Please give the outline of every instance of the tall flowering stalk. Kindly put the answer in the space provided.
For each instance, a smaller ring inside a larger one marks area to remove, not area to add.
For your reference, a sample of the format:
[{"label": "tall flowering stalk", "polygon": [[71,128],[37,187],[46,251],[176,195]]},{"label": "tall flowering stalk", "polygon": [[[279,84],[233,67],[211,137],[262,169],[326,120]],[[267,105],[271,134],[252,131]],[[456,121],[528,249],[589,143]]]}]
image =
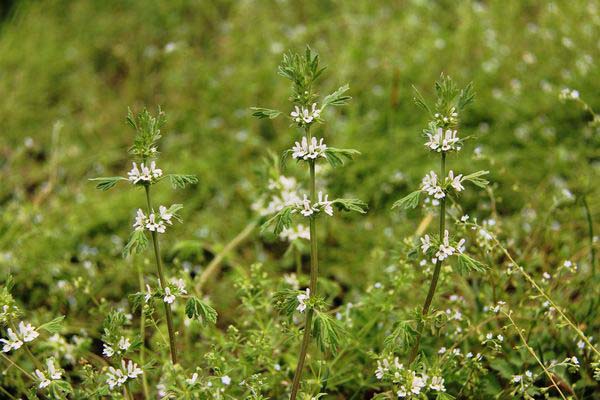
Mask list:
[{"label": "tall flowering stalk", "polygon": [[[265,223],[263,227],[273,226],[275,234],[280,234],[291,227],[293,217],[309,218],[310,250],[310,274],[309,287],[300,292],[292,290],[279,293],[276,297],[278,306],[290,315],[297,311],[306,315],[302,342],[291,390],[290,399],[296,399],[301,381],[302,373],[312,333],[321,348],[334,350],[338,344],[342,333],[341,326],[323,310],[325,302],[317,297],[317,285],[319,265],[318,258],[317,218],[324,214],[333,217],[334,207],[341,210],[365,213],[368,205],[358,199],[341,199],[329,200],[329,196],[317,190],[316,179],[316,165],[319,160],[326,160],[334,167],[342,166],[345,159],[351,159],[360,152],[350,149],[338,149],[327,146],[323,138],[319,138],[314,135],[314,126],[323,122],[323,111],[329,106],[341,106],[347,104],[350,98],[346,93],[349,88],[346,84],[333,93],[324,97],[319,105],[319,96],[314,90],[314,84],[325,68],[319,68],[319,57],[308,47],[303,55],[290,52],[285,55],[278,71],[280,75],[292,81],[292,110],[289,115],[293,126],[297,127],[302,135],[292,148],[284,152],[282,159],[283,163],[290,156],[307,167],[309,178],[309,194],[291,197],[278,207],[276,214]],[[282,113],[276,110],[261,108],[253,108],[253,115],[259,118],[275,118]]]},{"label": "tall flowering stalk", "polygon": [[401,207],[405,209],[414,208],[418,205],[421,194],[425,194],[431,198],[434,205],[439,205],[439,228],[437,237],[433,237],[427,234],[420,238],[420,247],[422,254],[435,265],[428,292],[421,311],[421,318],[417,321],[416,337],[409,355],[409,363],[413,362],[417,356],[424,327],[435,293],[440,275],[442,264],[452,256],[457,256],[458,268],[464,270],[483,270],[482,264],[465,254],[465,239],[456,240],[451,237],[446,225],[447,200],[451,195],[456,197],[465,189],[463,183],[470,182],[479,187],[486,187],[487,181],[482,178],[488,171],[480,171],[467,175],[459,174],[451,170],[447,171],[447,158],[449,154],[459,152],[463,145],[464,139],[458,136],[459,116],[463,110],[473,99],[472,84],[460,91],[448,76],[442,76],[435,86],[437,96],[437,100],[433,109],[429,106],[421,95],[417,92],[415,102],[429,112],[431,119],[427,127],[423,132],[427,140],[425,146],[428,150],[439,155],[439,177],[433,169],[423,178],[420,189],[413,192],[394,204],[393,208]]},{"label": "tall flowering stalk", "polygon": [[[137,299],[137,306],[147,303],[152,298],[158,298],[163,301],[168,331],[170,352],[172,363],[176,364],[178,360],[176,344],[176,334],[173,323],[173,317],[172,304],[177,297],[188,297],[186,308],[187,317],[213,322],[216,318],[216,312],[195,297],[188,296],[182,280],[168,281],[166,277],[162,261],[159,240],[159,235],[164,234],[169,226],[175,221],[180,221],[178,213],[182,208],[182,204],[176,204],[169,206],[160,205],[156,208],[151,196],[151,188],[167,177],[170,181],[173,188],[183,188],[188,185],[197,183],[197,178],[193,175],[166,174],[157,166],[158,152],[158,141],[161,137],[161,129],[165,121],[165,116],[159,109],[158,113],[155,117],[146,110],[134,116],[130,110],[126,121],[136,130],[134,145],[128,150],[133,159],[132,166],[126,177],[118,176],[91,179],[98,182],[97,189],[107,190],[113,187],[120,181],[127,181],[132,185],[138,188],[143,188],[145,195],[145,211],[142,207],[137,209],[132,232],[128,242],[123,251],[124,256],[140,252],[146,249],[148,245],[148,233],[152,241],[159,287],[155,292],[147,285],[147,290],[133,297]],[[142,311],[142,320],[146,317]]]}]

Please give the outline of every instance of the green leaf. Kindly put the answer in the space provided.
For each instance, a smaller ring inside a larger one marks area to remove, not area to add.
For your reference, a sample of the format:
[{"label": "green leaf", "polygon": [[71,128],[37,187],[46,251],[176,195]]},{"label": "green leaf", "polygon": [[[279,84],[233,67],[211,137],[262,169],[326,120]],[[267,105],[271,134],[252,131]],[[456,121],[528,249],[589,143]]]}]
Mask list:
[{"label": "green leaf", "polygon": [[364,202],[358,199],[346,199],[342,198],[340,199],[335,199],[332,203],[337,208],[342,211],[352,211],[364,214],[368,211],[368,205]]},{"label": "green leaf", "polygon": [[172,185],[173,189],[180,188],[184,188],[188,185],[198,184],[198,179],[195,175],[175,174],[169,174],[168,177]]},{"label": "green leaf", "polygon": [[345,149],[331,148],[331,147],[326,149],[325,153],[325,157],[332,167],[337,167],[343,165],[345,160],[352,160],[356,156],[362,154],[358,151],[353,149]]},{"label": "green leaf", "polygon": [[323,351],[329,350],[335,353],[344,337],[346,333],[339,321],[327,314],[318,310],[314,310],[314,316],[312,324],[312,334],[320,348]]},{"label": "green leaf", "polygon": [[41,325],[38,329],[44,330],[52,334],[58,333],[61,329],[62,327],[62,323],[65,318],[65,316],[60,316],[46,323]]},{"label": "green leaf", "polygon": [[297,290],[289,289],[284,289],[278,291],[274,293],[273,297],[274,301],[274,307],[280,311],[288,317],[291,318],[298,306],[298,301],[297,296],[301,293]]},{"label": "green leaf", "polygon": [[124,248],[122,254],[124,258],[134,253],[139,253],[146,249],[148,245],[148,239],[146,235],[144,230],[134,230],[131,234],[128,242]]},{"label": "green leaf", "polygon": [[209,324],[216,324],[218,314],[214,309],[207,304],[194,296],[189,298],[186,304],[185,311],[188,318],[192,319],[196,319],[204,325]]},{"label": "green leaf", "polygon": [[486,266],[480,262],[463,253],[457,254],[458,258],[457,267],[460,273],[463,273],[472,271],[483,272],[486,270]]},{"label": "green leaf", "polygon": [[334,106],[339,106],[347,104],[352,97],[344,94],[349,90],[349,85],[345,84],[334,92],[328,95],[323,99],[323,103],[322,107],[323,109],[329,105]]},{"label": "green leaf", "polygon": [[261,232],[263,232],[272,225],[274,225],[274,233],[277,235],[281,233],[284,228],[289,228],[292,223],[292,206],[286,206],[281,210],[274,216],[265,222],[261,227]]},{"label": "green leaf", "polygon": [[127,181],[127,178],[116,176],[114,177],[105,177],[93,178],[89,179],[90,181],[99,182],[96,184],[96,188],[101,190],[104,191],[108,190],[115,186],[119,181]]},{"label": "green leaf", "polygon": [[281,112],[277,110],[264,108],[256,107],[249,108],[253,111],[252,116],[262,119],[266,118],[273,119],[277,118],[281,113]]},{"label": "green leaf", "polygon": [[462,110],[468,105],[474,101],[474,95],[473,84],[471,81],[465,88],[461,90],[459,95],[458,97],[457,108],[459,111]]},{"label": "green leaf", "polygon": [[481,188],[485,188],[489,183],[486,179],[480,178],[490,173],[487,171],[482,170],[471,174],[464,176],[461,181],[469,181],[475,185]]},{"label": "green leaf", "polygon": [[413,88],[415,95],[413,99],[416,104],[420,107],[427,111],[433,117],[433,113],[430,108],[427,104],[425,99],[424,98],[415,86],[413,86]]},{"label": "green leaf", "polygon": [[403,198],[397,201],[393,204],[392,209],[398,208],[407,209],[413,209],[417,207],[419,203],[419,201],[421,190],[417,190],[409,194]]},{"label": "green leaf", "polygon": [[403,350],[407,349],[414,343],[416,336],[416,330],[411,326],[410,321],[399,321],[391,334],[387,336],[384,340],[384,344],[386,348],[393,349]]}]

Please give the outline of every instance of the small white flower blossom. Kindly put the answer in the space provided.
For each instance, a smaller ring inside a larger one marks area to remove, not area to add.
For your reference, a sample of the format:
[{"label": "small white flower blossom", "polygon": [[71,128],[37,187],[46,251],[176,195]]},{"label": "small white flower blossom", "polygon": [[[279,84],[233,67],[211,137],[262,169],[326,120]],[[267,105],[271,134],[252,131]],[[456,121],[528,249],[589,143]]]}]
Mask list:
[{"label": "small white flower blossom", "polygon": [[105,343],[103,345],[103,355],[107,356],[105,357],[111,357],[113,354],[114,356],[114,349],[109,345]]},{"label": "small white flower blossom", "polygon": [[327,145],[323,143],[324,139],[322,137],[318,142],[316,137],[312,137],[309,142],[308,138],[305,135],[300,142],[295,142],[295,145],[292,149],[292,157],[296,159],[300,159],[304,160],[315,159],[319,157],[326,157],[325,153],[327,149]]},{"label": "small white flower blossom", "polygon": [[128,173],[128,179],[131,183],[136,184],[140,182],[150,183],[160,178],[163,174],[162,170],[156,167],[156,162],[152,161],[149,167],[142,163],[141,163],[139,169],[135,162],[132,163],[132,169]]},{"label": "small white flower blossom", "polygon": [[416,395],[420,394],[421,390],[426,386],[426,377],[422,376],[417,376],[413,370],[413,372],[412,385],[410,390],[411,392],[412,393]]},{"label": "small white flower blossom", "polygon": [[136,213],[136,216],[135,221],[133,227],[136,231],[144,230],[147,222],[147,218],[142,209],[138,209]]},{"label": "small white flower blossom", "polygon": [[231,378],[227,375],[225,375],[221,377],[221,382],[225,385],[230,385],[231,381]]},{"label": "small white flower blossom", "polygon": [[310,300],[310,290],[308,287],[305,292],[298,295],[297,294],[298,305],[296,309],[301,313],[302,313],[306,310],[307,306],[306,301]]},{"label": "small white flower blossom", "polygon": [[153,232],[164,233],[166,230],[166,226],[165,226],[163,221],[159,218],[157,219],[154,213],[151,213],[148,218],[146,223],[146,227],[149,231]]},{"label": "small white flower blossom", "polygon": [[468,216],[470,215],[466,214],[464,215],[460,218],[461,222],[465,223],[466,222],[468,221],[470,217]]},{"label": "small white flower blossom", "polygon": [[146,286],[147,291],[144,297],[144,302],[146,303],[152,298],[153,294],[151,288],[147,283]]},{"label": "small white flower blossom", "polygon": [[11,328],[7,328],[8,339],[3,339],[5,338],[0,339],[0,343],[1,341],[3,343],[3,347],[2,352],[7,353],[11,351],[12,350],[16,350],[20,348],[23,344],[23,341],[21,341]]},{"label": "small white flower blossom", "polygon": [[169,287],[165,287],[164,291],[165,293],[165,295],[163,299],[165,303],[172,304],[175,300],[176,296],[175,295],[171,293],[171,291]]},{"label": "small white flower blossom", "polygon": [[423,236],[425,237],[420,238],[421,244],[421,251],[424,253],[426,253],[432,245],[430,236],[427,234]]},{"label": "small white flower blossom", "polygon": [[170,224],[168,225],[172,225],[172,221],[171,220],[173,216],[173,214],[168,212],[168,210],[165,206],[161,205],[159,207],[159,213],[160,217],[164,222]]},{"label": "small white flower blossom", "polygon": [[118,345],[119,349],[126,352],[131,345],[131,343],[129,339],[124,337],[125,336],[121,336],[121,337],[119,340]]},{"label": "small white flower blossom", "polygon": [[434,376],[433,378],[432,376],[429,386],[430,389],[436,391],[443,392],[447,391],[444,385],[444,379],[441,377]]},{"label": "small white flower blossom", "polygon": [[55,380],[60,380],[62,376],[62,371],[58,368],[56,368],[54,358],[50,358],[46,359],[46,368],[47,376],[43,372],[38,369],[36,369],[34,373],[40,382],[39,384],[39,388],[42,389],[48,386]]},{"label": "small white flower blossom", "polygon": [[438,177],[434,171],[430,171],[422,180],[422,190],[426,192],[429,196],[433,196],[436,199],[440,199],[445,197],[445,193],[440,185],[438,185]]},{"label": "small white flower blossom", "polygon": [[464,190],[465,189],[461,182],[462,180],[463,175],[461,174],[454,176],[454,172],[450,169],[448,177],[446,179],[446,183],[449,183],[452,188],[458,192],[460,192]]},{"label": "small white flower blossom", "polygon": [[457,131],[449,129],[445,131],[440,127],[433,133],[426,133],[428,140],[424,145],[433,151],[440,152],[446,152],[454,150],[457,151],[461,149],[460,143],[460,139],[457,135]]},{"label": "small white flower blossom", "polygon": [[328,201],[328,194],[323,197],[323,193],[320,191],[318,194],[318,204],[324,212],[330,216],[333,216],[333,211],[332,202]]},{"label": "small white flower blossom", "polygon": [[439,247],[439,249],[436,253],[435,255],[438,260],[442,261],[455,253],[456,249],[452,246],[450,245],[449,240],[449,233],[446,229],[445,231],[443,240]]},{"label": "small white flower blossom", "polygon": [[193,373],[192,377],[185,380],[188,385],[194,385],[197,381],[199,376],[198,373]]},{"label": "small white flower blossom", "polygon": [[19,332],[19,336],[22,338],[23,342],[30,342],[36,339],[39,335],[39,334],[36,330],[32,325],[28,323],[26,324],[22,321],[21,321],[18,326]]},{"label": "small white flower blossom", "polygon": [[313,122],[320,117],[321,109],[317,108],[317,104],[313,103],[310,111],[308,108],[295,106],[293,111],[289,114],[295,122],[299,124],[305,124],[307,125]]}]

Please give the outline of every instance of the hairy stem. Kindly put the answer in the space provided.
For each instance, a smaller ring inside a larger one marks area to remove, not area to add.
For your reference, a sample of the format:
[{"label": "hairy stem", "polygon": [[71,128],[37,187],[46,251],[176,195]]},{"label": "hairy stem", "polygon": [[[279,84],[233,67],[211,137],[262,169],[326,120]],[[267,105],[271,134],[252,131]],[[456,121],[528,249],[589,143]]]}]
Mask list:
[{"label": "hairy stem", "polygon": [[[423,332],[424,326],[424,321],[428,314],[437,286],[441,270],[442,262],[438,259],[436,262],[435,267],[429,288],[428,293],[422,308],[422,316],[417,325],[417,330],[415,342],[409,354],[409,364],[411,364],[415,359],[418,353]],[[446,197],[443,197],[440,201],[439,230],[439,240],[441,241],[444,235],[445,227],[446,201]],[[446,158],[446,154],[442,152],[440,168],[441,175],[440,176],[440,180],[445,179]]]},{"label": "hairy stem", "polygon": [[[313,310],[311,307],[307,312],[305,321],[303,338],[297,366],[294,377],[291,391],[290,400],[295,400],[300,384],[301,377],[310,340],[313,314]],[[310,273],[310,281],[309,288],[311,297],[316,295],[318,270],[318,256],[316,226],[316,219],[313,215],[310,220],[310,233],[311,255],[310,261],[311,266]],[[316,203],[316,190],[315,167],[315,160],[309,161],[310,175],[310,188],[311,204]]]},{"label": "hairy stem", "polygon": [[[164,302],[167,323],[171,358],[173,364],[177,364],[177,355],[175,341],[175,335],[172,318],[172,312],[170,304]],[[166,286],[166,281],[164,275],[157,233],[154,231],[151,233],[159,281],[160,286],[163,291]],[[145,189],[147,202],[148,214],[152,213],[153,211],[150,194],[150,188],[146,184]]]}]

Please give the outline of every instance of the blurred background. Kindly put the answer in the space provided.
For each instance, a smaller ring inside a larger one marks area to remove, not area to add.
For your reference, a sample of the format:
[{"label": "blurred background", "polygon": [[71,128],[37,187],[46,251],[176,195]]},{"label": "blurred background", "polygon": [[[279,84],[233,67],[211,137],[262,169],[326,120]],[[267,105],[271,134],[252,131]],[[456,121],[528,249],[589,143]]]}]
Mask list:
[{"label": "blurred background", "polygon": [[[417,227],[424,214],[392,212],[389,206],[417,186],[424,172],[438,164],[425,150],[421,133],[428,116],[413,103],[413,85],[432,100],[433,82],[444,72],[462,86],[473,80],[477,102],[463,115],[461,136],[473,136],[460,159],[449,159],[454,170],[491,170],[492,192],[469,190],[463,197],[466,211],[475,216],[497,213],[512,241],[533,236],[544,260],[555,264],[586,240],[588,226],[580,208],[573,207],[543,219],[558,197],[594,188],[598,181],[598,130],[589,125],[592,116],[577,103],[559,101],[561,88],[575,88],[591,107],[599,110],[600,4],[595,1],[317,1],[104,1],[3,1],[0,16],[0,276],[15,275],[16,294],[32,313],[65,313],[84,326],[95,317],[74,303],[47,300],[84,287],[94,297],[118,301],[138,288],[128,272],[131,264],[119,256],[137,206],[143,201],[143,193],[124,186],[104,193],[96,190],[88,178],[126,174],[130,167],[127,151],[135,133],[124,123],[128,107],[135,111],[161,106],[167,115],[160,166],[167,173],[193,173],[199,177],[199,185],[180,191],[161,190],[157,201],[184,203],[183,222],[162,239],[173,269],[181,258],[197,273],[256,217],[250,207],[267,183],[258,172],[269,150],[278,154],[299,137],[286,119],[254,120],[248,108],[260,106],[288,111],[289,83],[275,72],[285,50],[301,51],[308,44],[319,53],[327,69],[320,83],[323,95],[348,82],[353,99],[350,106],[328,110],[319,132],[330,145],[358,149],[364,154],[345,168],[325,173],[330,194],[359,197],[371,205],[366,217],[340,217],[325,223],[321,255],[324,275],[338,281],[345,290],[363,290],[387,267],[380,256]],[[294,267],[281,260],[286,246],[252,231],[227,259],[216,279],[207,286],[225,325],[235,311],[227,273],[229,267],[263,261],[274,271]],[[599,218],[598,196],[587,197],[595,220]],[[552,252],[542,247],[546,236],[554,237]],[[291,165],[289,174],[303,178]]]}]

